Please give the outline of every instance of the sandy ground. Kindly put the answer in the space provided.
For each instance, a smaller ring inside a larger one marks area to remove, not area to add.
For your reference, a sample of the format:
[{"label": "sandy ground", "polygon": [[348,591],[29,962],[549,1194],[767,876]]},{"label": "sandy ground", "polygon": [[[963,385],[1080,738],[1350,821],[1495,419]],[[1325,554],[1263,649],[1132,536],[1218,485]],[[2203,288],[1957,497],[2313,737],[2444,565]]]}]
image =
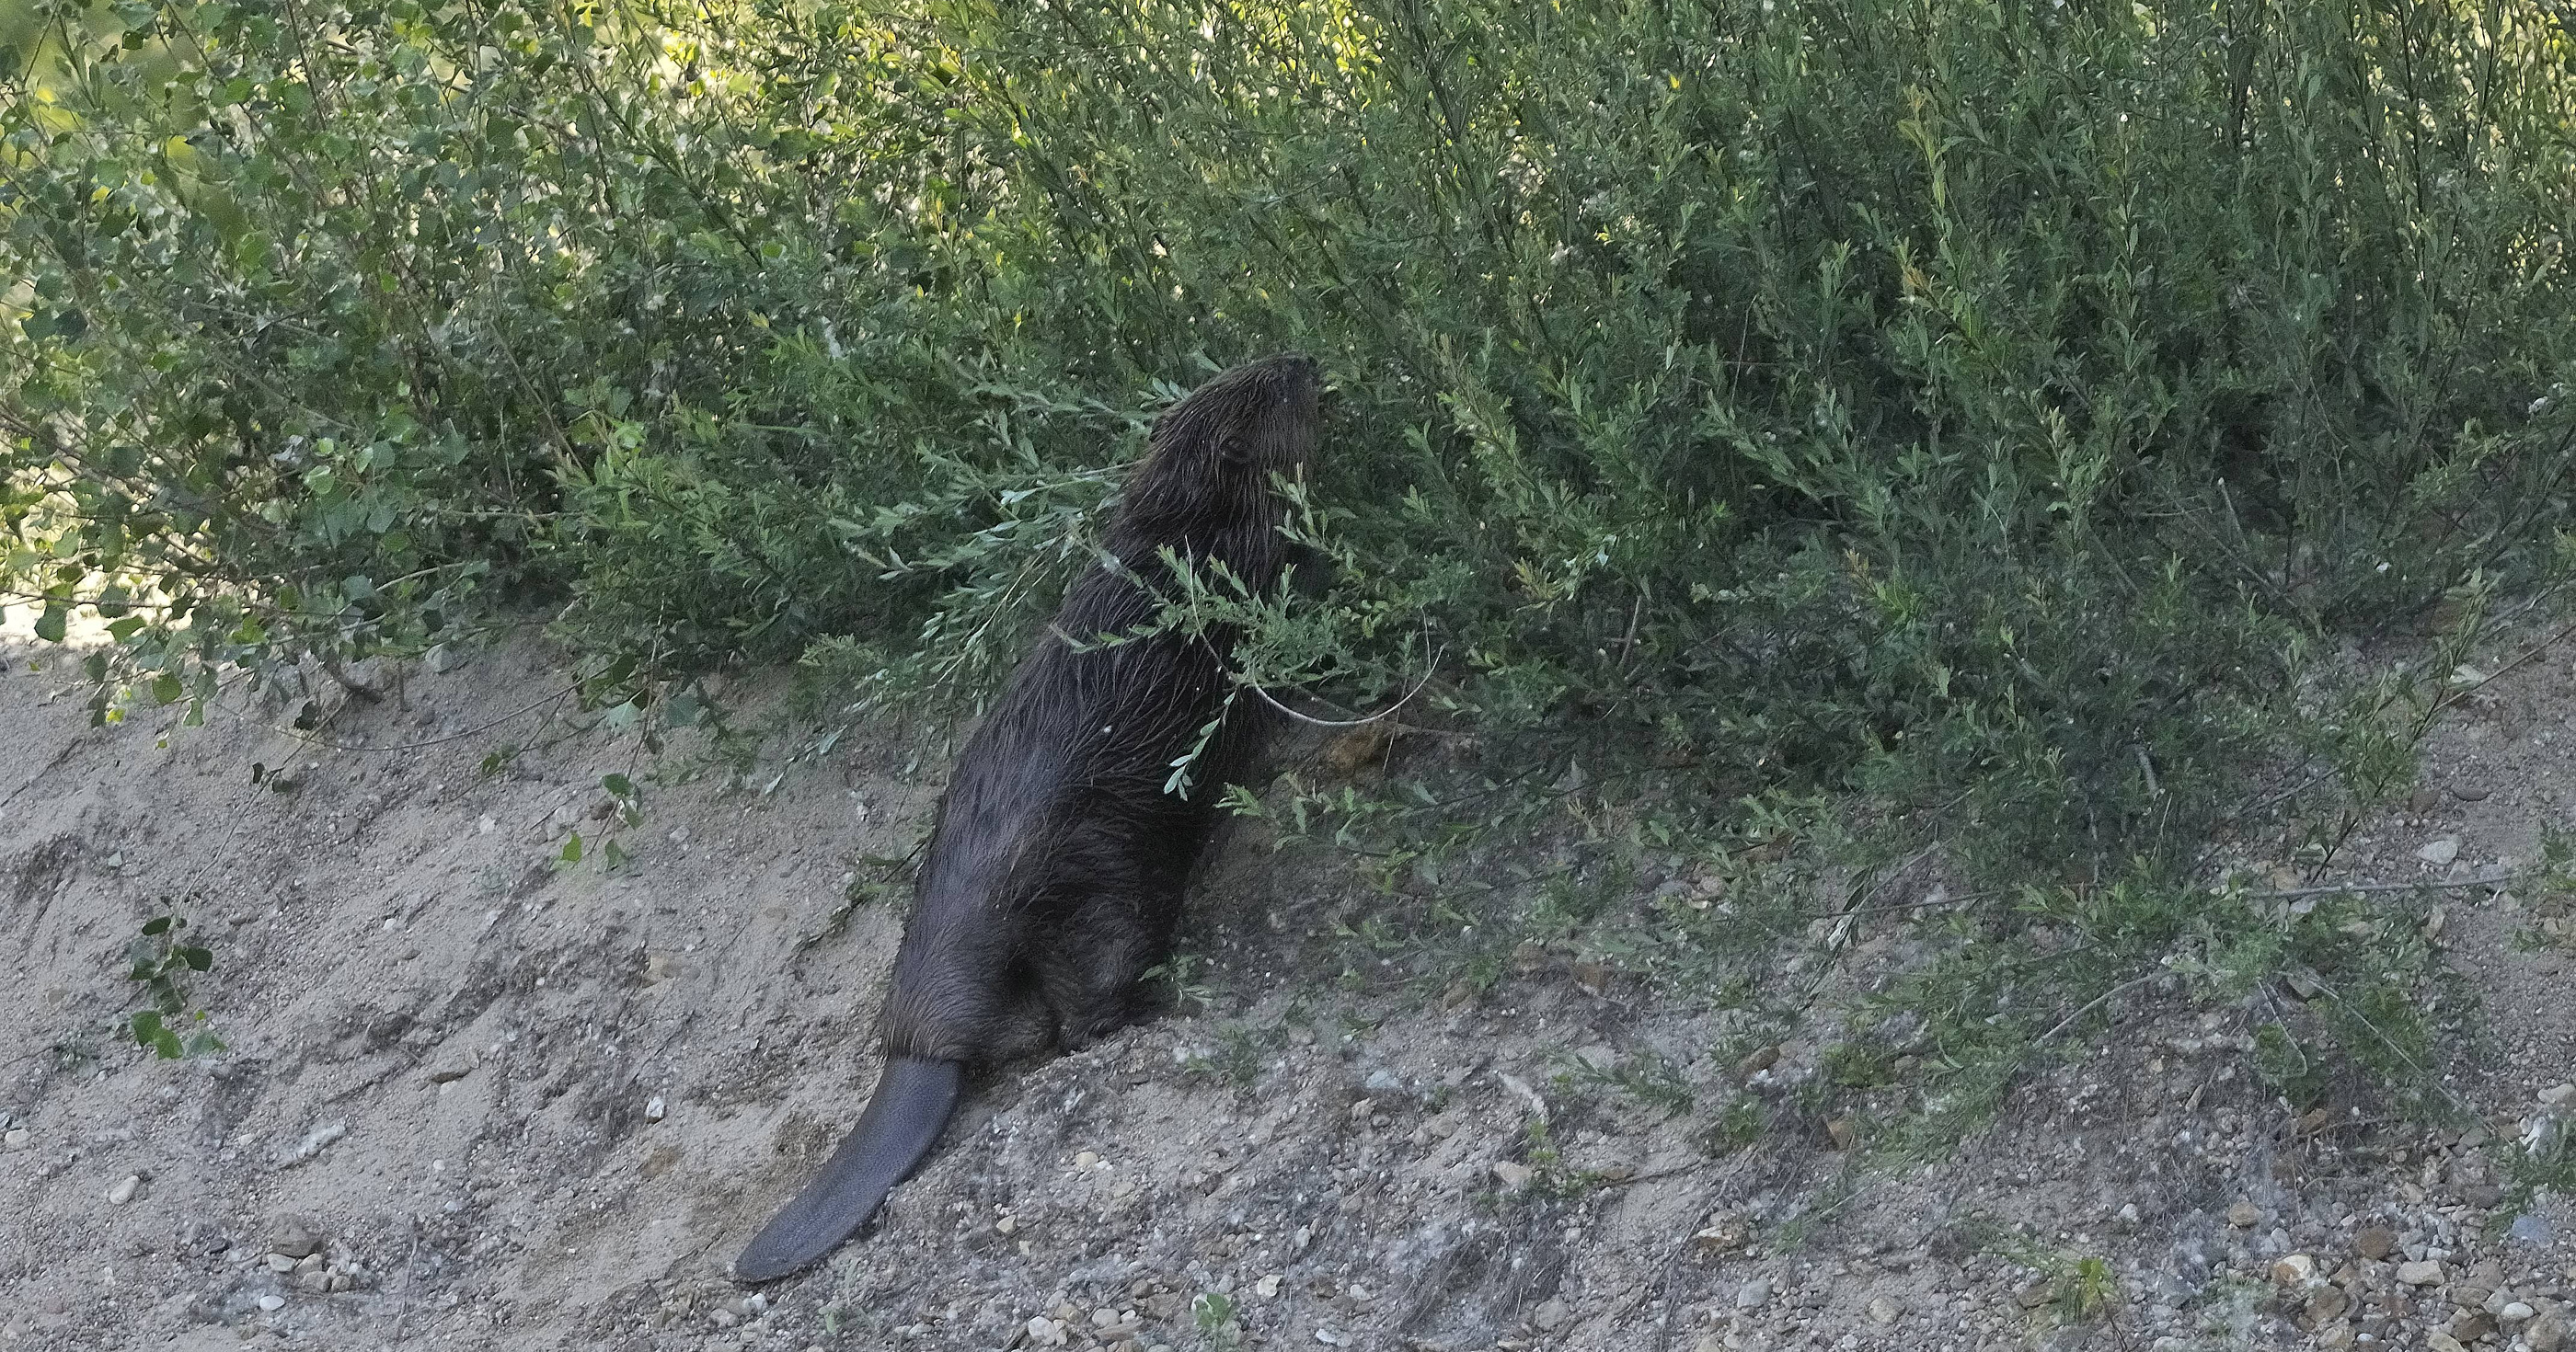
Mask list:
[{"label": "sandy ground", "polygon": [[[61,650],[0,634],[0,1348],[1008,1348],[1770,1349],[2557,1347],[2576,1277],[2576,1214],[2562,1195],[2517,1205],[2501,1152],[2576,1110],[2541,1097],[2576,1076],[2570,945],[2528,942],[2541,916],[2486,887],[2449,893],[2440,939],[2481,1007],[2432,1068],[2484,1123],[2463,1136],[2367,1121],[2300,1122],[2248,1073],[2246,1011],[2189,1012],[2140,991],[2097,1056],[2027,1078],[2003,1118],[1940,1163],[1858,1171],[1823,1130],[1712,1155],[1708,1113],[1746,1069],[1714,1053],[1739,1027],[1541,954],[1484,1001],[1449,1004],[1343,994],[1299,940],[1355,887],[1323,861],[1285,862],[1240,830],[1192,903],[1209,1001],[1062,1058],[985,1074],[931,1164],[826,1267],[753,1293],[730,1284],[724,1265],[853,1120],[877,1067],[866,1031],[900,930],[903,887],[834,921],[852,878],[877,879],[923,832],[946,760],[934,735],[862,729],[816,759],[731,774],[684,735],[658,760],[611,730],[576,726],[559,658],[529,640],[435,671],[366,671],[387,697],[369,706],[316,679],[328,747],[277,732],[290,711],[254,706],[184,731],[156,710],[95,730]],[[2527,866],[2545,825],[2576,826],[2576,681],[2561,650],[2494,682],[2443,724],[2416,800],[2368,828],[2335,876],[2401,882]],[[216,960],[189,988],[227,1049],[178,1062],[152,1058],[116,1031],[141,998],[123,955],[165,896]],[[1654,1053],[1683,1068],[1704,1107],[1680,1116],[1566,1072]],[[1846,988],[1908,952],[1912,922],[1900,911],[1848,937]],[[1787,1096],[1815,1072],[1818,1036],[1785,1039],[1752,1090]],[[641,786],[641,823],[622,824],[600,780],[616,772]],[[2049,1282],[2101,1258],[2101,1299]]]}]

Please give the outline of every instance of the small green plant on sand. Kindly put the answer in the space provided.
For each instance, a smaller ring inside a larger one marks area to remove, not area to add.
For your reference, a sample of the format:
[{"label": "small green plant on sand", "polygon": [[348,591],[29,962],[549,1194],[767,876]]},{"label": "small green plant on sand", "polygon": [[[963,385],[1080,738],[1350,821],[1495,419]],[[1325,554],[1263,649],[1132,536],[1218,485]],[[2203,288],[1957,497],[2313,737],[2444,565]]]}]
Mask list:
[{"label": "small green plant on sand", "polygon": [[2122,1301],[2118,1279],[2108,1260],[2101,1255],[2047,1246],[2021,1235],[1997,1232],[1982,1247],[2000,1257],[2038,1273],[2040,1303],[2031,1307],[2041,1316],[2061,1323],[2088,1322],[2117,1317]]},{"label": "small green plant on sand", "polygon": [[1235,1303],[1231,1297],[1221,1292],[1210,1290],[1200,1292],[1192,1299],[1191,1308],[1194,1324],[1208,1346],[1223,1351],[1240,1346],[1242,1339],[1241,1325],[1235,1319]]},{"label": "small green plant on sand", "polygon": [[162,1059],[178,1059],[222,1050],[223,1042],[207,1026],[207,1012],[201,1008],[190,1010],[190,998],[185,983],[189,976],[209,972],[214,962],[211,949],[183,940],[189,922],[178,914],[168,897],[160,898],[161,912],[146,920],[126,948],[130,979],[142,985],[149,1007],[132,1012],[127,1023],[136,1044],[154,1049]]}]

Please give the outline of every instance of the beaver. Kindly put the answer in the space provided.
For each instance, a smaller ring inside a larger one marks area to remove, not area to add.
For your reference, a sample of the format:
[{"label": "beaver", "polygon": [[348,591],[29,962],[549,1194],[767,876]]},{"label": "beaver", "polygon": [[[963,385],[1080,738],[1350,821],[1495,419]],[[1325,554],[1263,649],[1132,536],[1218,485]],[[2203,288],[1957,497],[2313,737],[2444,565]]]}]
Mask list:
[{"label": "beaver", "polygon": [[[1143,1012],[1142,975],[1167,954],[1181,914],[1184,884],[1215,822],[1221,785],[1244,776],[1277,724],[1260,700],[1235,700],[1227,663],[1238,635],[1226,625],[1145,633],[1179,589],[1170,559],[1211,578],[1217,564],[1258,595],[1309,559],[1281,530],[1287,509],[1271,476],[1300,476],[1316,442],[1321,382],[1309,358],[1282,354],[1210,379],[1157,419],[1104,538],[1105,559],[1075,579],[1054,619],[960,754],[941,800],[879,1023],[885,1065],[866,1109],[811,1183],[754,1238],[733,1265],[737,1280],[763,1282],[807,1267],[859,1229],[934,1144],[957,1103],[966,1066],[1057,1045],[1071,1051]],[[1186,786],[1173,781],[1175,764],[1196,748]]]}]

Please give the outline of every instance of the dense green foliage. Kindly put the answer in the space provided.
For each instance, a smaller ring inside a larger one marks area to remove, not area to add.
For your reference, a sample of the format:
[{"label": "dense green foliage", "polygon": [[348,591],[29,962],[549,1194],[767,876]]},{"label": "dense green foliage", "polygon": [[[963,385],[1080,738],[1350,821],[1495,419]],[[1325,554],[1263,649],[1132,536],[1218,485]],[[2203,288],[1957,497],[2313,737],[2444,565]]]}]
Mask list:
[{"label": "dense green foliage", "polygon": [[294,653],[417,647],[494,600],[543,600],[613,702],[727,658],[805,659],[842,688],[971,699],[1045,612],[1154,408],[1221,364],[1291,346],[1323,357],[1338,386],[1312,517],[1341,564],[1329,596],[1264,626],[1262,672],[1361,702],[1401,689],[1441,652],[1432,699],[1534,764],[1565,734],[1702,804],[1773,790],[1866,788],[1998,875],[2077,883],[2190,878],[2245,766],[2303,730],[2292,696],[2315,641],[2401,621],[2461,587],[2536,575],[2566,510],[2576,417],[2555,394],[2576,358],[2566,247],[2576,210],[2569,37],[2534,4],[1748,2],[1535,4],[1504,0],[639,5],[19,2],[0,7],[0,361],[9,603],[112,620],[95,675],[170,703]]}]

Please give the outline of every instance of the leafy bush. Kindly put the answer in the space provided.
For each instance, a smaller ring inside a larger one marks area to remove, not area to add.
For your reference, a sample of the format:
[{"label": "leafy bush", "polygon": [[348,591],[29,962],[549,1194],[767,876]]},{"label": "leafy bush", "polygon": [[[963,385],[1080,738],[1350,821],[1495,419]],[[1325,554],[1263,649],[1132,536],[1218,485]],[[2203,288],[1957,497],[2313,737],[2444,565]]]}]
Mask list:
[{"label": "leafy bush", "polygon": [[1436,695],[1508,759],[1552,760],[1572,728],[1595,764],[1642,766],[1681,800],[1862,787],[1982,878],[2169,888],[2193,877],[2246,766],[2332,721],[2295,701],[2320,643],[2545,574],[2570,487],[2570,50],[2545,7],[2417,5],[1520,4],[1494,0],[668,5],[16,3],[0,8],[0,270],[10,596],[54,636],[83,607],[111,622],[93,677],[195,708],[231,670],[426,644],[495,602],[549,605],[605,700],[636,700],[715,661],[805,659],[832,685],[887,699],[973,699],[1052,602],[1154,409],[1216,366],[1285,346],[1322,356],[1339,390],[1312,502],[1338,575],[1320,603],[1273,614],[1255,651],[1265,673],[1368,700],[1447,653]]}]

